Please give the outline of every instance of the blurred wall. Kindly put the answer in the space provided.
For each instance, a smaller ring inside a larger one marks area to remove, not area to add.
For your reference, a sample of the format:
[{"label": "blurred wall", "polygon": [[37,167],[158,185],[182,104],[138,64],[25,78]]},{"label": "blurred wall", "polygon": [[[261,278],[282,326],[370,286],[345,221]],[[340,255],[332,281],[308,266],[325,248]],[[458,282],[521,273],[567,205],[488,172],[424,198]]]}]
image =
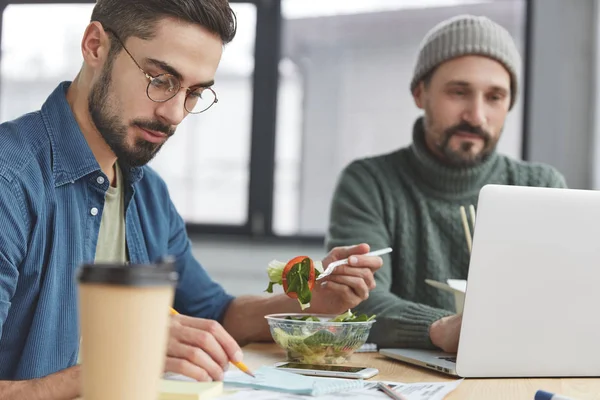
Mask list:
[{"label": "blurred wall", "polygon": [[587,189],[600,187],[600,162],[596,161],[598,153],[596,112],[597,72],[596,54],[598,17],[596,0],[531,0],[533,7],[531,19],[532,46],[529,52],[530,68],[527,78],[530,86],[525,115],[528,133],[527,155],[530,160],[546,162],[558,168],[565,176],[569,187]]}]

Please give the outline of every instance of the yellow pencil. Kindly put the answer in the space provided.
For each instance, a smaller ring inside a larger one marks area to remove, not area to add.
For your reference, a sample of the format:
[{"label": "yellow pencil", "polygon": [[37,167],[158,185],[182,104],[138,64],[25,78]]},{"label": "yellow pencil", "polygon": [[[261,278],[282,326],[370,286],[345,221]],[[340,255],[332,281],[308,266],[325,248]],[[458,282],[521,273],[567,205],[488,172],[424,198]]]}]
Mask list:
[{"label": "yellow pencil", "polygon": [[231,363],[241,370],[243,372],[255,378],[255,376],[247,366],[242,362],[232,362],[231,360]]},{"label": "yellow pencil", "polygon": [[[237,362],[229,361],[243,372],[253,377],[255,377],[255,376],[247,366],[242,362]],[[175,309],[171,308],[170,307],[170,311],[172,315],[179,315],[179,314]]]}]

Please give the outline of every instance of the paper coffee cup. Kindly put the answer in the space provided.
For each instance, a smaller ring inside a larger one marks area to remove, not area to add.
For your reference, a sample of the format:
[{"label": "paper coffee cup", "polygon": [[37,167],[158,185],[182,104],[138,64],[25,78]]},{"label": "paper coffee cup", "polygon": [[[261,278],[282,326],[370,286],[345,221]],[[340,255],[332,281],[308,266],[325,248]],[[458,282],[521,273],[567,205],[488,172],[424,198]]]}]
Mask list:
[{"label": "paper coffee cup", "polygon": [[160,379],[164,368],[169,325],[169,309],[172,304],[177,276],[172,263],[153,265],[90,264],[82,266],[78,274],[80,307],[79,311],[82,337],[82,352],[83,400],[155,400],[158,395]]}]

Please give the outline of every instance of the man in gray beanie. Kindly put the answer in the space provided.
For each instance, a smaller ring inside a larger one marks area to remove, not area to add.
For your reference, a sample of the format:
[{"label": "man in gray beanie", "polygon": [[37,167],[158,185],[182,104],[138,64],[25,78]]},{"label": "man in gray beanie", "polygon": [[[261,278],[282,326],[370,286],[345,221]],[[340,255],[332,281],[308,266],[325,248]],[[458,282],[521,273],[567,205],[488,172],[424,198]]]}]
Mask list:
[{"label": "man in gray beanie", "polygon": [[342,172],[332,202],[327,248],[359,242],[368,242],[372,249],[392,247],[394,252],[383,257],[384,265],[375,275],[377,286],[355,311],[377,315],[377,323],[373,326],[369,340],[382,347],[404,347],[437,348],[451,353],[457,350],[462,315],[455,315],[453,296],[425,284],[425,278],[444,281],[449,278],[466,279],[470,256],[465,241],[459,212],[460,206],[476,205],[480,188],[487,184],[498,184],[549,187],[565,187],[566,183],[562,175],[550,166],[520,161],[498,154],[495,150],[508,113],[517,98],[520,57],[513,40],[507,30],[485,17],[462,15],[442,22],[428,33],[421,45],[410,87],[415,103],[425,113],[413,125],[413,144],[388,154],[354,161]]}]

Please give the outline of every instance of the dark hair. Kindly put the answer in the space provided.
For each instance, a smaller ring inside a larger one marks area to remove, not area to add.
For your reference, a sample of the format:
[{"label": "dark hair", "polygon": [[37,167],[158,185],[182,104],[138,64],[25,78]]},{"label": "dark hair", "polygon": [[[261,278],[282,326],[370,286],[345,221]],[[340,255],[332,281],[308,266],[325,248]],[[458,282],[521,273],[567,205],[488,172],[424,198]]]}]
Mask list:
[{"label": "dark hair", "polygon": [[[209,31],[219,36],[224,45],[232,41],[236,33],[237,25],[236,17],[227,0],[97,0],[92,12],[91,20],[100,22],[103,26],[115,32],[123,42],[132,36],[146,40],[154,38],[156,23],[163,18],[171,17],[189,23],[200,25]],[[121,47],[120,42],[113,39],[109,53],[113,54],[119,51]]]}]

